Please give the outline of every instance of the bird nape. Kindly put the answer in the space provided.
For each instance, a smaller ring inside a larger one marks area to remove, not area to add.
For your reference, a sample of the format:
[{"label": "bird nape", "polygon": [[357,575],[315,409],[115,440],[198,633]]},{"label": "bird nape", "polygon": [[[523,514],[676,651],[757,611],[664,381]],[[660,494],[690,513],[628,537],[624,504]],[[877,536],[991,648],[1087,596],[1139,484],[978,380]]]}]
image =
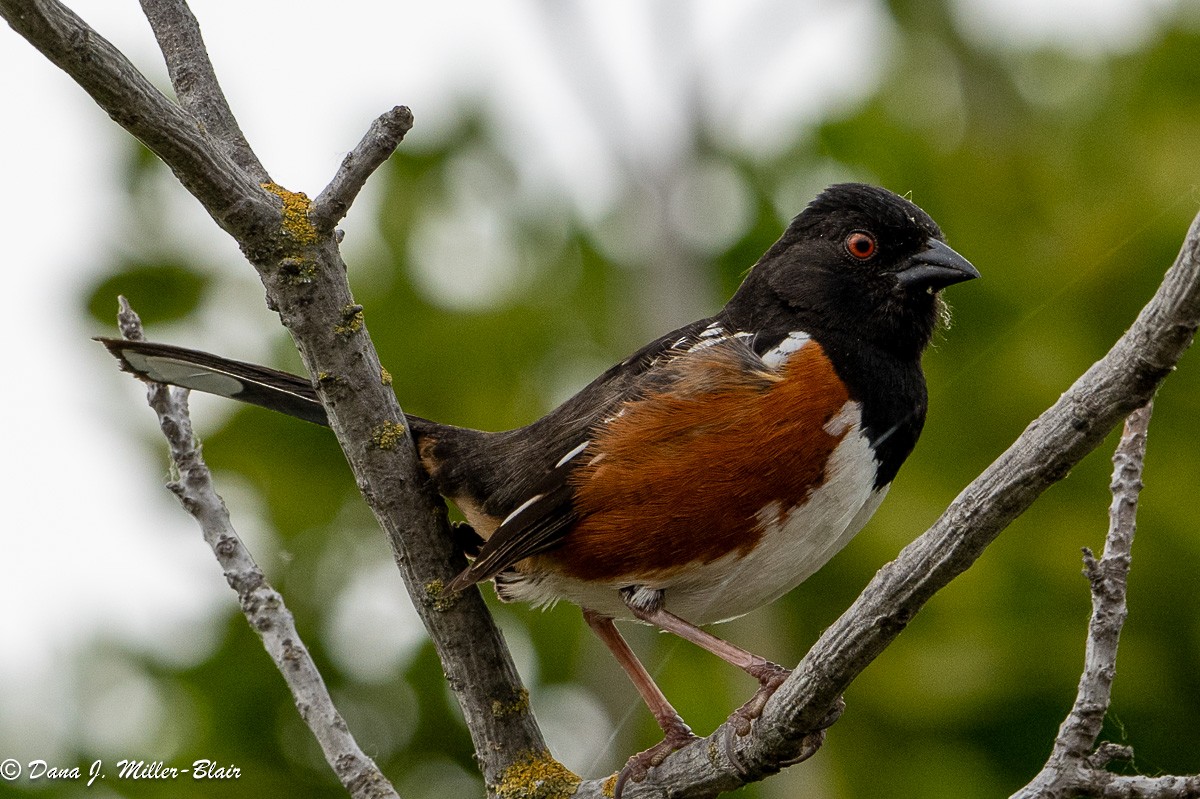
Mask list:
[{"label": "bird nape", "polygon": [[[755,695],[729,717],[733,731],[744,736],[789,671],[702,630],[700,626],[738,617],[785,594],[820,568],[859,531],[878,507],[923,428],[928,398],[920,360],[940,317],[942,288],[980,276],[973,266],[947,245],[937,224],[915,204],[882,188],[838,183],[815,198],[756,263],[729,302],[717,313],[670,332],[615,365],[546,416],[516,430],[489,433],[408,416],[420,459],[440,493],[458,506],[483,542],[469,567],[448,584],[455,591],[491,579],[500,598],[546,606],[563,598],[580,606],[587,622],[624,668],[664,732],[664,741],[631,757],[617,778],[616,794],[695,737],[617,631],[614,619],[634,619],[675,633],[749,673],[761,683]],[[125,369],[142,378],[230,397],[324,425],[326,414],[310,379],[170,345],[101,338]]]}]

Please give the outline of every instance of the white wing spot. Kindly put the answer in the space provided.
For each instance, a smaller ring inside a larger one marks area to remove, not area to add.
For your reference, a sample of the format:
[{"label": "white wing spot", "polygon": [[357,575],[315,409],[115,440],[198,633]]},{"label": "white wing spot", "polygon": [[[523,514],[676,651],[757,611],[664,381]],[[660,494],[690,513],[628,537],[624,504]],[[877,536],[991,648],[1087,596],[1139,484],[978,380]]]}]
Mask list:
[{"label": "white wing spot", "polygon": [[723,341],[728,340],[724,337],[702,337],[686,350],[689,353],[696,352],[720,343]]},{"label": "white wing spot", "polygon": [[529,498],[514,510],[501,522],[501,526],[510,522],[511,520],[538,500],[542,498],[545,495],[540,493]]},{"label": "white wing spot", "polygon": [[583,452],[591,442],[590,440],[585,440],[561,458],[555,465],[556,469],[561,467],[573,458]]},{"label": "white wing spot", "polygon": [[794,331],[789,334],[773,348],[764,353],[761,358],[765,365],[773,369],[779,368],[789,359],[791,355],[803,348],[812,338],[804,331]]},{"label": "white wing spot", "polygon": [[[716,344],[726,339],[727,337],[723,328],[718,322],[711,323],[698,334],[697,339],[684,351],[687,353],[695,352]],[[675,346],[678,347],[685,343],[685,339],[680,339]]]}]

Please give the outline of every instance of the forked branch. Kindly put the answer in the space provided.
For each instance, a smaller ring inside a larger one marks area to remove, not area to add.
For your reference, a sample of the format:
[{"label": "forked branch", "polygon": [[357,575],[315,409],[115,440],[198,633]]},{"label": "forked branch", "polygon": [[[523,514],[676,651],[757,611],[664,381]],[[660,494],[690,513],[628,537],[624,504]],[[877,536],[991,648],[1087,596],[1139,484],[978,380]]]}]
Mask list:
[{"label": "forked branch", "polygon": [[408,436],[404,416],[386,380],[362,313],[349,289],[334,227],[369,174],[385,160],[410,124],[405,109],[388,111],[340,171],[314,219],[312,203],[305,195],[263,180],[266,173],[248,151],[209,64],[198,29],[183,0],[145,0],[183,108],[164,96],[114,47],[57,0],[0,0],[0,16],[75,80],[111,117],[158,155],[222,227],[234,237],[265,285],[268,304],[280,314],[321,394],[331,424],[365,498],[387,535],[408,591],[438,651],[447,679],[463,710],[485,781],[491,786],[502,784],[515,765],[551,762],[510,655],[477,590],[449,598],[440,589],[466,562],[455,550],[441,500],[429,490]]},{"label": "forked branch", "polygon": [[259,183],[271,182],[269,174],[247,142],[221,89],[202,37],[198,21],[183,0],[141,0],[142,9],[150,24],[165,60],[170,78],[180,103],[223,148],[238,167]]},{"label": "forked branch", "polygon": [[1090,549],[1084,548],[1084,573],[1090,584],[1093,608],[1089,623],[1084,665],[1075,703],[1060,728],[1047,763],[1029,784],[1013,795],[1011,799],[1067,799],[1080,796],[1135,797],[1142,799],[1193,799],[1200,796],[1200,776],[1164,776],[1150,777],[1117,775],[1106,769],[1113,760],[1131,760],[1132,749],[1106,742],[1093,751],[1110,704],[1120,634],[1127,614],[1127,583],[1136,524],[1137,501],[1140,489],[1152,403],[1130,413],[1114,457],[1110,521],[1102,556],[1098,561]]}]

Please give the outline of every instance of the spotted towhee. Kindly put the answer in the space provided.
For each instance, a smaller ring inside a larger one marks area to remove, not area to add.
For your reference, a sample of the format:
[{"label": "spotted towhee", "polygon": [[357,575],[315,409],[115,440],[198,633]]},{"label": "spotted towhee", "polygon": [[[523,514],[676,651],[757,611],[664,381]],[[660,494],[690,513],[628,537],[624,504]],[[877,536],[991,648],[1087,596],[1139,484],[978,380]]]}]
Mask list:
[{"label": "spotted towhee", "polygon": [[[422,464],[442,494],[458,506],[483,542],[472,563],[447,586],[457,591],[491,578],[500,597],[545,606],[564,598],[580,606],[588,623],[612,651],[665,731],[665,741],[630,760],[619,780],[638,777],[694,737],[616,630],[613,618],[636,619],[678,634],[755,676],[762,687],[731,719],[743,734],[788,672],[697,627],[743,615],[793,589],[837,553],[875,512],[922,429],[928,400],[920,360],[940,317],[940,289],[979,276],[974,266],[945,244],[940,228],[916,205],[885,190],[856,183],[829,187],[804,210],[751,270],[733,297],[720,312],[667,334],[606,371],[564,404],[526,427],[506,432],[484,432],[408,417]],[[327,418],[309,379],[167,345],[101,339],[126,369],[142,377],[232,397],[322,424]]]}]

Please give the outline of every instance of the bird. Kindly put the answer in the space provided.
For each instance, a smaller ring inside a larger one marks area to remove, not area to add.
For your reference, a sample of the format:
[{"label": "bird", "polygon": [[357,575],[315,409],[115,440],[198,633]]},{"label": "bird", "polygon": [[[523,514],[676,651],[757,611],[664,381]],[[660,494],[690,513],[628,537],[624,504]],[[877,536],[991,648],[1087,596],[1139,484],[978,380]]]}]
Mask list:
[{"label": "bird", "polygon": [[[974,265],[948,245],[939,226],[915,203],[879,186],[846,182],[827,187],[794,218],[717,313],[666,333],[615,365],[545,416],[515,430],[488,432],[407,416],[421,464],[440,493],[461,510],[477,543],[468,566],[445,586],[455,592],[491,580],[500,599],[545,607],[564,599],[580,607],[587,624],[614,655],[662,729],[663,741],[631,757],[618,775],[616,794],[696,737],[619,633],[614,620],[634,620],[674,633],[740,668],[760,682],[755,695],[729,717],[734,734],[745,735],[789,671],[703,629],[769,604],[800,584],[840,551],[875,513],[923,428],[929,400],[921,359],[946,311],[942,289],[980,276]],[[145,379],[213,393],[328,424],[311,379],[172,345],[99,338],[125,370]]]}]

